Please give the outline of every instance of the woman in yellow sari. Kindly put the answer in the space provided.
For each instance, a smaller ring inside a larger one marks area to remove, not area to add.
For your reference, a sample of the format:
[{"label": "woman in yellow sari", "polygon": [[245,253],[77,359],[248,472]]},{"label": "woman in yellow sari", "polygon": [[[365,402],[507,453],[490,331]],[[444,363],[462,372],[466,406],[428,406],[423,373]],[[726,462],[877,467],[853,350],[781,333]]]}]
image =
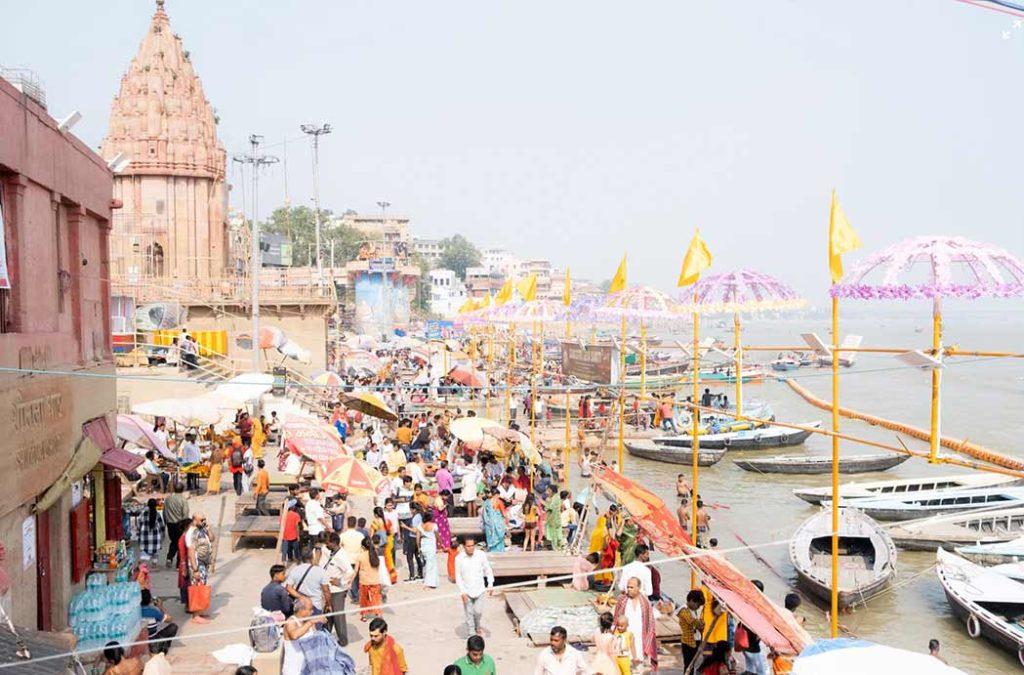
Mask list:
[{"label": "woman in yellow sari", "polygon": [[[602,555],[606,547],[608,536],[608,514],[602,514],[597,520],[589,539],[588,553],[596,553]],[[613,573],[595,573],[594,578],[595,582],[601,584],[610,584],[613,577]]]},{"label": "woman in yellow sari", "polygon": [[218,443],[213,446],[209,462],[210,468],[207,483],[207,488],[206,495],[212,495],[219,494],[221,486],[221,477],[225,455],[224,451]]},{"label": "woman in yellow sari", "polygon": [[254,459],[259,459],[263,458],[264,452],[263,448],[266,441],[265,429],[263,416],[253,418],[253,431],[251,439],[251,445]]}]

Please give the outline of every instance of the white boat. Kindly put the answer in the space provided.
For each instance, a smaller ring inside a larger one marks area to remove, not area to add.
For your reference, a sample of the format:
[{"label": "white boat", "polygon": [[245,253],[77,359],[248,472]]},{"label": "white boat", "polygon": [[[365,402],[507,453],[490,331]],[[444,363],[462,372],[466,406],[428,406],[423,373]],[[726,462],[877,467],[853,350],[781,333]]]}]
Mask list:
[{"label": "white boat", "polygon": [[1008,541],[989,543],[981,543],[958,547],[955,549],[957,553],[973,562],[984,565],[994,565],[1017,564],[1024,560],[1024,535],[1015,539]]},{"label": "white boat", "polygon": [[[795,446],[801,444],[814,432],[810,429],[821,429],[821,421],[813,421],[800,424],[806,429],[798,429],[773,425],[720,433],[707,433],[698,436],[701,447],[711,449],[752,450]],[[688,433],[676,436],[665,436],[652,439],[655,444],[671,447],[689,448],[692,444],[692,438]]]},{"label": "white boat", "polygon": [[934,550],[941,547],[951,547],[1011,541],[1024,535],[1024,507],[984,509],[900,523],[889,528],[889,534],[900,548],[915,550]]},{"label": "white boat", "polygon": [[[897,551],[893,541],[879,524],[855,509],[845,508],[839,510],[839,578],[838,599],[841,609],[865,601],[885,588],[895,575]],[[832,534],[831,511],[821,510],[798,527],[790,543],[790,557],[800,582],[822,599],[830,599],[832,584],[831,568]]]},{"label": "white boat", "polygon": [[1024,627],[1020,624],[1024,615],[1024,585],[1000,573],[978,565],[940,548],[937,552],[937,575],[954,615],[965,624],[968,635],[973,638],[983,637],[1016,654],[1020,664],[1024,667]]},{"label": "white boat", "polygon": [[1024,487],[995,487],[957,490],[936,490],[904,495],[885,495],[874,497],[841,500],[839,505],[856,507],[875,519],[891,521],[909,520],[939,515],[958,513],[978,509],[1005,506],[1024,506]]},{"label": "white boat", "polygon": [[[1016,477],[988,474],[979,472],[969,474],[888,480],[884,481],[854,481],[840,486],[839,495],[841,499],[849,499],[893,495],[913,494],[923,492],[939,490],[1009,486],[1024,483]],[[794,495],[812,504],[819,504],[832,498],[832,487],[817,487],[813,488],[798,488],[793,490]]]}]

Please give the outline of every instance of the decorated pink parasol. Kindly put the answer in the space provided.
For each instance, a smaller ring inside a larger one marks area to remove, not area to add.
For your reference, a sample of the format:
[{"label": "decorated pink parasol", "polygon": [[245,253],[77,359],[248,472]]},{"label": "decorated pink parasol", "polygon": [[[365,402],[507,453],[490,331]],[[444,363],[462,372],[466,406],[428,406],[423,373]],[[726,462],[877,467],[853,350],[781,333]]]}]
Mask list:
[{"label": "decorated pink parasol", "polygon": [[843,281],[832,286],[831,294],[838,298],[877,300],[900,300],[931,299],[933,306],[933,342],[931,351],[899,355],[902,360],[931,370],[932,378],[930,445],[930,462],[936,462],[941,430],[940,390],[943,355],[941,305],[942,298],[974,299],[984,297],[1008,298],[1024,296],[1024,263],[1002,248],[960,237],[924,236],[906,239],[873,254],[854,265]]},{"label": "decorated pink parasol", "polygon": [[744,312],[801,308],[806,303],[791,287],[772,276],[752,270],[741,269],[735,271],[713,275],[700,279],[693,288],[680,297],[688,310],[711,314],[732,313],[734,318],[734,358],[736,366],[735,391],[737,414],[742,414],[742,390],[743,370],[740,314]]},{"label": "decorated pink parasol", "polygon": [[647,286],[635,286],[606,296],[603,304],[594,310],[595,317],[616,318],[623,318],[634,321],[675,320],[683,319],[683,307],[667,294]]}]

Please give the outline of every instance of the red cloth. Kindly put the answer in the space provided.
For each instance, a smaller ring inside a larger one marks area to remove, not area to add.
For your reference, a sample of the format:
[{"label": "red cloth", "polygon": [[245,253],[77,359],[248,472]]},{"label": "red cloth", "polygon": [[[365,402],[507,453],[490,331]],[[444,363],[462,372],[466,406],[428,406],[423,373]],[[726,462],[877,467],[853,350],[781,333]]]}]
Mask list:
[{"label": "red cloth", "polygon": [[178,586],[180,590],[189,587],[188,560],[188,555],[185,536],[187,529],[180,537],[177,544],[179,556],[178,559]]},{"label": "red cloth", "polygon": [[[656,635],[653,611],[650,603],[647,598],[638,594],[637,599],[641,602],[643,619],[643,636],[634,636],[634,640],[638,640],[643,656],[648,659],[653,669],[657,671],[658,655],[658,645]],[[625,613],[625,609],[628,598],[627,593],[623,592],[618,598],[613,615],[616,620]]]},{"label": "red cloth", "polygon": [[288,511],[285,516],[285,519],[283,533],[283,539],[287,541],[292,541],[298,539],[299,533],[298,529],[300,518],[297,512],[293,511]]}]

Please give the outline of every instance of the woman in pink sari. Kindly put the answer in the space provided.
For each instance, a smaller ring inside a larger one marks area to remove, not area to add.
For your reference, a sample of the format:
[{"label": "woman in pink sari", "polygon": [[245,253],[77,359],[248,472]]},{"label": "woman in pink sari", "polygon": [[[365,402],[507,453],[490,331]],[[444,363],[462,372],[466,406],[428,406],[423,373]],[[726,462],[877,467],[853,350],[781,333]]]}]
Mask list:
[{"label": "woman in pink sari", "polygon": [[438,495],[435,499],[432,510],[433,520],[437,528],[437,547],[438,551],[448,551],[451,546],[451,531],[447,512],[448,506],[451,502],[452,496],[451,491],[445,490]]}]

